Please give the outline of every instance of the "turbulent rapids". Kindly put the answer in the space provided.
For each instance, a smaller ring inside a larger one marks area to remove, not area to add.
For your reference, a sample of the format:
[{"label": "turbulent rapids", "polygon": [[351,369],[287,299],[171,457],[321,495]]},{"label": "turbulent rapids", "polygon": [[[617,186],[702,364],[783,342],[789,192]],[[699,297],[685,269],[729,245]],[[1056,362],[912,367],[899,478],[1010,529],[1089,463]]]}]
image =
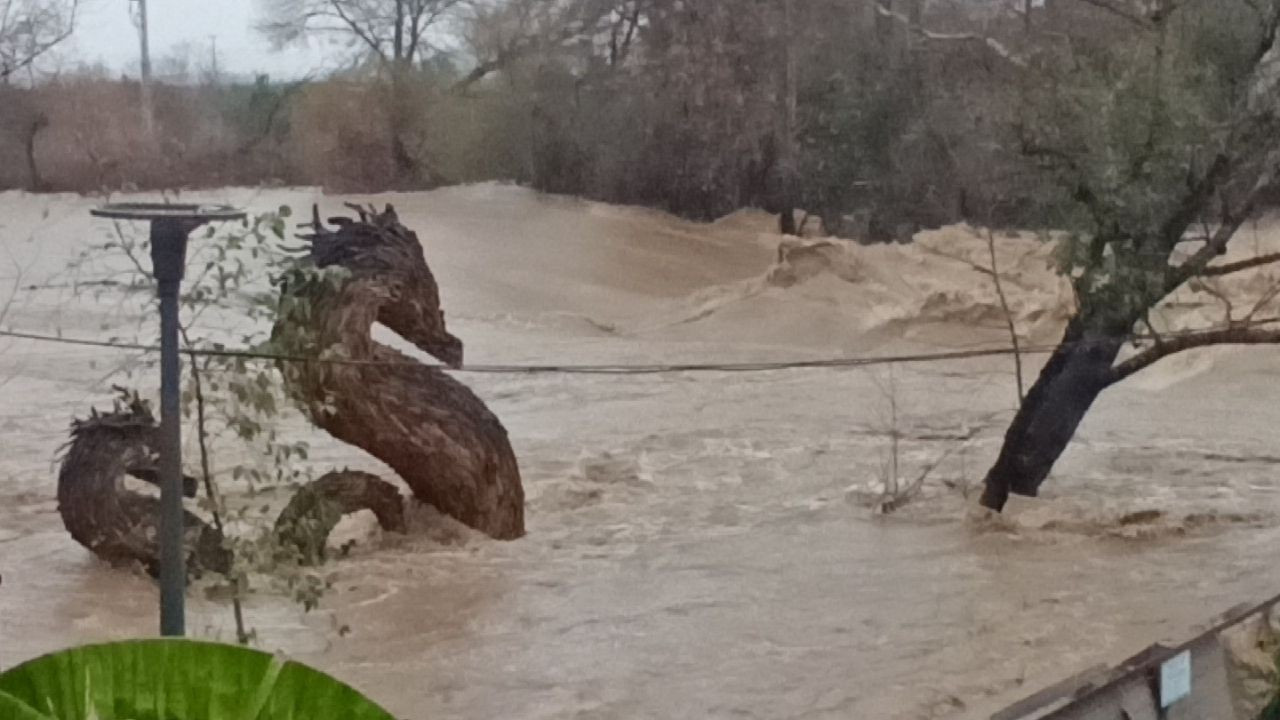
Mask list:
[{"label": "turbulent rapids", "polygon": [[[994,459],[1015,398],[1010,361],[994,358],[884,369],[650,376],[465,375],[467,383],[503,421],[519,463],[528,534],[519,542],[494,542],[442,514],[404,504],[405,535],[390,533],[329,560],[322,573],[334,581],[319,607],[305,614],[288,598],[269,593],[251,595],[245,614],[262,643],[353,682],[401,717],[851,717],[898,719],[983,717],[1076,670],[1127,657],[1153,640],[1203,622],[1207,613],[1274,591],[1273,557],[1280,537],[1275,430],[1280,399],[1274,352],[1225,348],[1172,358],[1102,397],[1044,497],[1014,508],[997,523],[970,522],[975,485]],[[781,246],[774,217],[746,212],[701,225],[651,211],[542,195],[512,186],[489,184],[359,198],[394,205],[401,223],[417,232],[443,296],[448,332],[465,340],[466,364],[662,364],[904,354],[1000,345],[1008,336],[989,278],[972,267],[989,262],[987,242],[963,226],[922,233],[909,245],[860,246],[831,238]],[[109,568],[69,535],[57,508],[49,461],[66,441],[66,419],[111,405],[96,379],[129,356],[95,348],[0,339],[0,667],[68,646],[155,632],[151,581]],[[87,213],[97,198],[0,193],[6,245],[27,271],[23,284],[56,281],[99,228]],[[1053,247],[1030,234],[998,239],[999,263],[1020,331],[1033,346],[1056,341],[1070,297],[1051,265]],[[139,317],[55,286],[19,295],[5,326],[104,340],[137,332]],[[890,414],[885,389],[896,389],[903,467],[930,463],[977,431],[930,475],[920,497],[894,516],[871,518],[856,498],[882,477]],[[394,469],[294,414],[276,428],[283,438],[308,441],[311,452],[295,465],[316,476],[345,467],[383,477],[409,498]],[[185,192],[184,199],[254,208],[336,206],[339,200],[310,188]],[[233,638],[232,612],[220,598],[189,592],[188,626],[203,637]],[[1172,319],[1208,323],[1214,307],[1189,293]],[[1258,245],[1280,253],[1280,222],[1260,223]],[[364,531],[370,517],[339,525],[330,547]],[[235,336],[271,330],[236,315],[228,325]],[[384,327],[372,337],[421,358]],[[151,494],[142,481],[123,473],[124,487]]]}]

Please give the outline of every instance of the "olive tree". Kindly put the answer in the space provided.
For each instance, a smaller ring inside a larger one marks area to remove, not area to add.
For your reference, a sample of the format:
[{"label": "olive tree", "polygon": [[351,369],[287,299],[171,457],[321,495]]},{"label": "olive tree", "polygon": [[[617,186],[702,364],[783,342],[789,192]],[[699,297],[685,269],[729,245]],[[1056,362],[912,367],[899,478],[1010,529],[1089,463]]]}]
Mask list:
[{"label": "olive tree", "polygon": [[[1055,0],[1045,9],[1043,41],[1028,51],[1014,138],[1021,153],[1058,181],[1067,236],[1059,242],[1061,269],[1073,286],[1077,305],[1062,337],[1008,428],[1000,453],[985,477],[984,506],[1000,510],[1011,493],[1035,496],[1093,403],[1106,389],[1176,353],[1212,345],[1280,343],[1280,332],[1268,323],[1280,286],[1264,279],[1268,266],[1280,262],[1280,254],[1226,255],[1243,224],[1256,215],[1274,186],[1280,155],[1280,75],[1275,38],[1280,24],[1280,0]],[[1187,292],[1222,301],[1222,321],[1202,327],[1173,328],[1153,317],[1170,298]],[[1264,274],[1247,299],[1232,294],[1222,283],[1238,273]]]}]

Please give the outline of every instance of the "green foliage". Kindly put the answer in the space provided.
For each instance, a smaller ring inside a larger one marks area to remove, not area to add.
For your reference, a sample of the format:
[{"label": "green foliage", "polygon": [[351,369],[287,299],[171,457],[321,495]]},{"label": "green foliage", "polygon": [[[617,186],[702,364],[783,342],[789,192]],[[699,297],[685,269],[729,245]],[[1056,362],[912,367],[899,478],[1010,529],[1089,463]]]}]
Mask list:
[{"label": "green foliage", "polygon": [[1275,649],[1272,654],[1274,667],[1270,675],[1270,680],[1273,685],[1266,705],[1260,712],[1256,720],[1280,720],[1280,649]]},{"label": "green foliage", "polygon": [[16,720],[392,720],[392,716],[352,688],[305,665],[246,648],[185,640],[170,639],[133,641],[78,647],[38,658],[0,674],[0,717]]},{"label": "green foliage", "polygon": [[[1255,71],[1253,54],[1258,42],[1258,15],[1242,0],[1182,5],[1155,29],[1040,49],[1034,79],[1025,85],[1020,122],[1024,152],[1057,177],[1062,225],[1069,233],[1057,252],[1061,271],[1073,279],[1084,316],[1095,326],[1126,329],[1167,293],[1170,258],[1188,223],[1213,222],[1214,206],[1179,221],[1199,179],[1214,165],[1251,142],[1241,119]],[[1213,194],[1223,204],[1242,189],[1228,181]]]},{"label": "green foliage", "polygon": [[950,159],[943,153],[922,152],[935,130],[926,111],[929,101],[918,85],[892,77],[886,72],[849,72],[820,78],[802,88],[798,98],[799,125],[797,130],[799,186],[796,201],[805,208],[822,215],[830,230],[839,228],[839,216],[858,210],[869,210],[877,219],[911,221],[931,220],[940,223],[954,219],[951,208],[931,207],[928,200],[940,193],[954,192],[956,188],[944,187]]},{"label": "green foliage", "polygon": [[[1124,42],[1110,43],[1087,55],[1055,56],[1055,64],[1048,81],[1030,89],[1027,120],[1036,148],[1058,155],[1049,157],[1071,191],[1083,181],[1092,191],[1099,211],[1077,216],[1089,233],[1105,232],[1138,239],[1169,216],[1185,192],[1189,175],[1209,165],[1234,129],[1229,122],[1237,112],[1253,68],[1246,53],[1256,42],[1256,23],[1225,9],[1238,3],[1230,0],[1222,3],[1200,3],[1171,18],[1164,32],[1139,33]],[[1221,13],[1224,17],[1206,18],[1204,13]]]}]

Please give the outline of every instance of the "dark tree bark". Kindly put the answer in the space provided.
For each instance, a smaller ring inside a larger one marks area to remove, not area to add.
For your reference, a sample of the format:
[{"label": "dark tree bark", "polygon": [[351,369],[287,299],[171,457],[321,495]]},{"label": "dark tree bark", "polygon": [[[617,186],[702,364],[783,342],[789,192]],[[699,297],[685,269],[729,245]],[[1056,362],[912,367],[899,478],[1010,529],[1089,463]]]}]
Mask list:
[{"label": "dark tree bark", "polygon": [[1086,332],[1082,320],[1076,319],[1070,323],[1060,344],[1027,394],[1006,433],[1000,454],[985,478],[985,488],[981,500],[983,506],[996,510],[1002,509],[1011,493],[1034,497],[1060,455],[1066,448],[1093,402],[1114,380],[1113,364],[1124,342],[1124,338]]}]

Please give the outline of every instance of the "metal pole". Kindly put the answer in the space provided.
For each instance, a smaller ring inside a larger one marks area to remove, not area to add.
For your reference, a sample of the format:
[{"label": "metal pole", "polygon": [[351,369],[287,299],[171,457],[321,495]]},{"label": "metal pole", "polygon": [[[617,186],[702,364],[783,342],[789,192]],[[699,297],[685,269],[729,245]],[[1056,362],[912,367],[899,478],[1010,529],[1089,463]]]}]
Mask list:
[{"label": "metal pole", "polygon": [[149,35],[147,5],[147,0],[136,0],[138,7],[138,25],[140,45],[140,80],[141,100],[144,130],[147,140],[153,139],[154,134],[154,119],[151,80],[151,64],[149,48]]},{"label": "metal pole", "polygon": [[179,311],[179,291],[184,269],[188,230],[177,221],[161,220],[151,224],[151,252],[160,301],[161,363],[161,409],[160,448],[161,508],[160,529],[161,563],[160,574],[161,607],[160,630],[163,636],[182,636],[185,632],[185,590],[186,584],[180,414],[180,359],[178,345]]},{"label": "metal pole", "polygon": [[218,59],[217,42],[217,35],[210,35],[211,49],[211,84],[217,86],[220,80]]}]

